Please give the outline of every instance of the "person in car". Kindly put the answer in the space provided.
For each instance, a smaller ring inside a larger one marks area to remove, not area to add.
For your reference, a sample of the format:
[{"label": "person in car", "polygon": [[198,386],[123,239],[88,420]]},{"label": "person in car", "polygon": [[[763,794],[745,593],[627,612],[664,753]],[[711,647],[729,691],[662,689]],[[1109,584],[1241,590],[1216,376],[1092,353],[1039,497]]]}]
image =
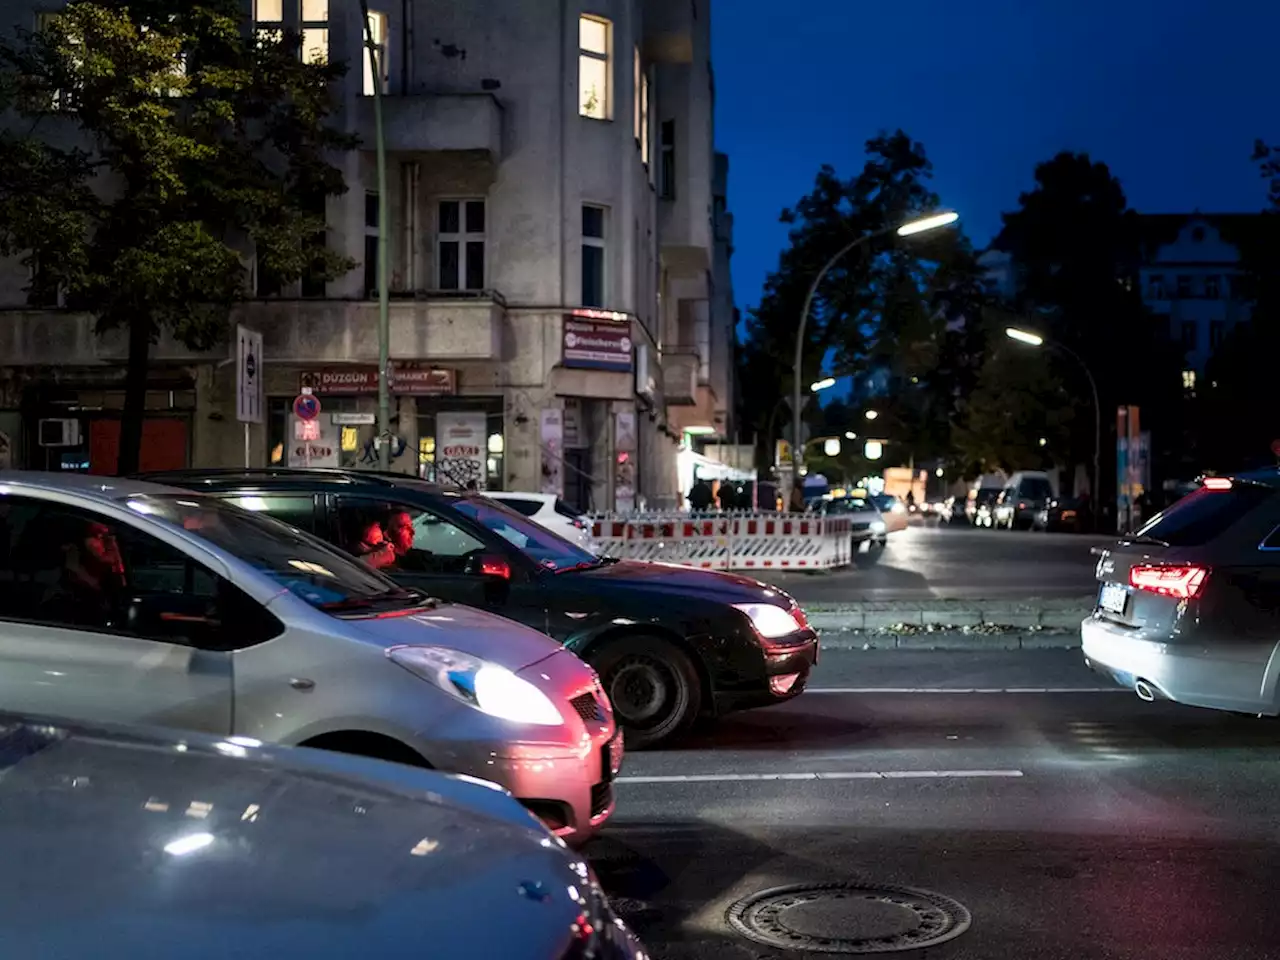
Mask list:
[{"label": "person in car", "polygon": [[415,529],[412,515],[407,510],[393,509],[387,515],[383,522],[383,529],[394,552],[393,564],[395,569],[406,571],[426,571],[431,569],[430,552],[414,547]]},{"label": "person in car", "polygon": [[62,548],[64,560],[62,573],[45,598],[44,609],[55,612],[60,622],[69,622],[90,627],[108,627],[120,610],[119,601],[124,588],[124,565],[117,541],[109,527],[101,522],[76,522],[68,523]]},{"label": "person in car", "polygon": [[393,542],[386,538],[382,525],[377,521],[367,522],[352,552],[369,566],[379,570],[391,568],[396,562],[397,556]]}]

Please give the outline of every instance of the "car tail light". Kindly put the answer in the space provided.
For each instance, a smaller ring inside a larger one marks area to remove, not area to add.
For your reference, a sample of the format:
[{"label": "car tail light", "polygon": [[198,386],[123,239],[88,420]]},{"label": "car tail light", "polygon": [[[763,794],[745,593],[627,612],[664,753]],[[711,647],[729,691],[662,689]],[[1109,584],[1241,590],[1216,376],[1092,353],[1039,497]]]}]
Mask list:
[{"label": "car tail light", "polygon": [[1226,477],[1206,477],[1203,481],[1203,488],[1212,491],[1228,491],[1232,489],[1233,484],[1231,479]]},{"label": "car tail light", "polygon": [[1018,505],[1018,509],[1021,510],[1025,510],[1026,508],[1026,503],[1024,502],[1019,502]]},{"label": "car tail light", "polygon": [[1130,583],[1134,588],[1180,599],[1194,598],[1200,592],[1209,573],[1208,568],[1191,565],[1143,565],[1132,567],[1130,571]]}]

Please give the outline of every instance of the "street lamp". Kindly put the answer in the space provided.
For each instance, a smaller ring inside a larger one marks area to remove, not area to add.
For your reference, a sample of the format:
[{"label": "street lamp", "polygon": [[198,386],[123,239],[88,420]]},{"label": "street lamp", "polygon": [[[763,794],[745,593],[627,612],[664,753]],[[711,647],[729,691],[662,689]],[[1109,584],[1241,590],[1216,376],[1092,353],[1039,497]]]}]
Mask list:
[{"label": "street lamp", "polygon": [[[1091,388],[1095,417],[1095,444],[1093,460],[1093,483],[1092,490],[1093,506],[1095,521],[1099,514],[1100,453],[1101,449],[1101,411],[1099,397],[1095,379],[1087,364],[1075,351],[1056,341],[1050,341],[1047,346],[1057,349],[1073,359],[1084,373]],[[1046,343],[1044,337],[1034,332],[1009,326],[1005,331],[1007,337],[1022,344],[1038,348]],[[1041,439],[1041,446],[1045,446],[1045,440]]]},{"label": "street lamp", "polygon": [[876,419],[879,415],[877,410],[870,409],[865,412],[864,416],[868,421],[872,421]]},{"label": "street lamp", "polygon": [[852,431],[847,431],[844,436],[847,439],[852,441],[857,439],[857,434]]},{"label": "street lamp", "polygon": [[[829,259],[812,281],[806,296],[796,336],[793,376],[793,437],[799,438],[801,434],[801,384],[804,337],[813,300],[822,281],[835,264],[852,250],[875,239],[894,232],[900,237],[906,237],[943,227],[956,222],[960,218],[957,212],[944,212],[909,221],[896,227],[885,228],[863,235],[848,243]],[[800,444],[793,444],[793,486],[800,473],[804,450]]]},{"label": "street lamp", "polygon": [[827,377],[812,383],[810,387],[811,392],[819,392],[833,387],[837,382],[834,377]]}]

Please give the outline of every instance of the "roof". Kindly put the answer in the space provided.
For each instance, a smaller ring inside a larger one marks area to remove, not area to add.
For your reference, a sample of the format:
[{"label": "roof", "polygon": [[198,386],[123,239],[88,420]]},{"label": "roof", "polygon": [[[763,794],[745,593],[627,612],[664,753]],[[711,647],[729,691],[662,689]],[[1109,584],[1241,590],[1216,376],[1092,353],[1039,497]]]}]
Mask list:
[{"label": "roof", "polygon": [[170,494],[178,491],[158,483],[129,478],[106,477],[74,473],[60,473],[29,471],[0,471],[0,490],[8,486],[64,491],[107,501],[116,501],[132,496],[151,494]]},{"label": "roof", "polygon": [[181,470],[156,472],[141,475],[141,479],[191,488],[202,485],[217,486],[239,483],[265,484],[282,486],[300,483],[341,486],[410,487],[425,492],[442,494],[456,491],[408,475],[345,469],[234,468],[206,469],[193,468]]}]

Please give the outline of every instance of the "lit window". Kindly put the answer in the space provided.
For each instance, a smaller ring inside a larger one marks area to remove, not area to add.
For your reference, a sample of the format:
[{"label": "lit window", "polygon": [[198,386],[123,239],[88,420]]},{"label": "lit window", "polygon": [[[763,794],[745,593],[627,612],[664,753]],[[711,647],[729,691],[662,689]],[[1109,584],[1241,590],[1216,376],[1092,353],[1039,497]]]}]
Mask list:
[{"label": "lit window", "polygon": [[650,162],[651,143],[650,120],[650,78],[646,71],[642,76],[641,83],[641,137],[640,142],[642,163],[648,166]]},{"label": "lit window", "polygon": [[[376,57],[381,91],[384,95],[388,90],[388,80],[389,74],[387,57],[389,48],[387,41],[388,22],[385,14],[372,11],[369,15],[369,28]],[[364,61],[363,92],[365,96],[371,96],[375,94],[374,81],[374,67],[369,47],[366,43],[364,47]]]},{"label": "lit window", "polygon": [[438,203],[437,236],[438,290],[484,290],[486,281],[486,202],[482,199],[468,200],[443,200]]},{"label": "lit window", "polygon": [[1182,371],[1182,381],[1184,390],[1193,391],[1196,386],[1196,371],[1190,369]]},{"label": "lit window", "polygon": [[256,35],[262,40],[269,43],[277,43],[283,38],[283,0],[254,0],[253,16]]},{"label": "lit window", "polygon": [[611,119],[610,88],[609,79],[610,65],[611,23],[603,19],[582,15],[579,19],[580,46],[579,65],[579,108],[581,116],[599,120]]},{"label": "lit window", "polygon": [[304,62],[322,64],[328,62],[329,57],[328,0],[301,0],[301,55]]},{"label": "lit window", "polygon": [[606,261],[606,211],[605,207],[585,205],[582,209],[582,286],[581,304],[587,307],[605,307]]}]

